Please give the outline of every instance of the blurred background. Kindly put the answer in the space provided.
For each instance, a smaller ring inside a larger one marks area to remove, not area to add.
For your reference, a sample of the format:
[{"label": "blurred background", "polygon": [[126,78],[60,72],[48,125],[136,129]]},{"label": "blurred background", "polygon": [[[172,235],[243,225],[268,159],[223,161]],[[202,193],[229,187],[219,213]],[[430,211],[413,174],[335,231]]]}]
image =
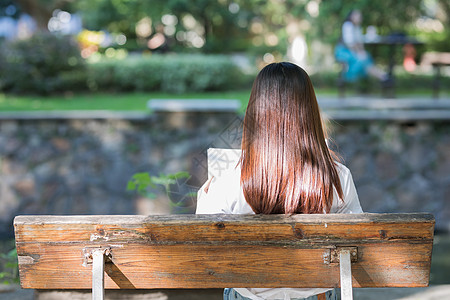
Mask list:
[{"label": "blurred background", "polygon": [[[334,58],[333,50],[340,37],[342,23],[351,9],[360,9],[363,15],[361,27],[368,40],[378,36],[410,36],[421,42],[410,51],[401,46],[392,51],[390,47],[370,45],[367,51],[372,52],[377,64],[387,65],[390,59],[395,56],[398,86],[404,89],[424,89],[431,85],[433,69],[430,62],[421,60],[425,52],[446,52],[449,48],[449,22],[450,6],[446,0],[421,0],[374,3],[370,1],[282,1],[180,0],[162,1],[106,0],[82,1],[58,0],[14,1],[0,0],[0,42],[4,45],[0,89],[7,92],[48,94],[56,92],[103,91],[165,91],[182,93],[187,91],[219,89],[226,90],[248,87],[255,72],[264,64],[287,59],[305,67],[313,77],[316,88],[334,88],[336,76],[340,69]],[[200,61],[194,61],[211,72],[210,76],[202,76],[201,82],[186,83],[183,73],[169,67],[164,69],[171,74],[144,71],[162,68],[169,63],[185,65],[192,61],[192,55]],[[229,72],[221,72],[221,83],[210,79],[223,65],[217,66],[200,55],[219,55],[231,58],[244,74],[228,76]],[[181,86],[174,86],[164,78],[183,80]],[[405,58],[413,56],[406,70],[403,64]],[[167,60],[164,55],[175,54],[179,57]],[[252,74],[245,80],[245,74]]]},{"label": "blurred background", "polygon": [[[262,67],[271,62],[290,61],[302,66],[310,75],[331,137],[330,147],[339,152],[352,172],[364,212],[432,212],[436,218],[436,237],[432,263],[431,284],[450,284],[450,105],[450,2],[445,0],[352,1],[292,0],[149,0],[0,0],[0,284],[0,297],[25,299],[33,296],[17,290],[18,276],[12,224],[14,216],[24,214],[147,214],[194,213],[196,203],[195,193],[208,176],[206,152],[209,147],[239,148],[242,119],[254,77]],[[353,8],[361,11],[365,49],[372,55],[375,65],[396,79],[388,94],[375,78],[363,78],[355,82],[342,82],[343,64],[336,61],[334,51],[341,38],[342,23]],[[397,299],[398,294],[390,293],[377,298]]]}]

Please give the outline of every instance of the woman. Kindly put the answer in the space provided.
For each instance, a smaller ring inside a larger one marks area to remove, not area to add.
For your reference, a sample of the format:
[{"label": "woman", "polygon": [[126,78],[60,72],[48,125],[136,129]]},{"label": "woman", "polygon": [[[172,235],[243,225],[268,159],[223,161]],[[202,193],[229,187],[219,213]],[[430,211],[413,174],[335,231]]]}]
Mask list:
[{"label": "woman", "polygon": [[348,15],[343,24],[340,42],[336,47],[335,52],[336,61],[344,63],[348,66],[344,76],[345,81],[353,82],[363,77],[370,75],[376,78],[386,85],[389,81],[389,77],[388,74],[375,66],[371,57],[364,48],[364,39],[360,25],[362,21],[362,13],[358,10],[352,10]]},{"label": "woman", "polygon": [[[197,206],[197,214],[225,213],[230,214],[252,214],[335,213],[362,213],[354,184],[349,170],[338,162],[333,152],[327,148],[318,105],[310,79],[304,70],[294,64],[283,62],[271,64],[262,69],[254,82],[244,120],[241,157],[237,166],[227,173],[206,182],[199,192]],[[326,293],[327,299],[335,299],[334,289],[286,289],[237,288],[225,290],[223,299],[317,299],[317,294]]]}]

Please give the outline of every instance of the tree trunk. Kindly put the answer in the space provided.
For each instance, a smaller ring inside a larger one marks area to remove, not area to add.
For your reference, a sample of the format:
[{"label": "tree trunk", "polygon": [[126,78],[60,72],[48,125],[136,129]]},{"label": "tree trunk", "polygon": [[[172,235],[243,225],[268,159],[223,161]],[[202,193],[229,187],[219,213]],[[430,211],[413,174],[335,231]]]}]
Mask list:
[{"label": "tree trunk", "polygon": [[19,4],[22,11],[29,15],[35,20],[38,30],[43,30],[48,31],[48,22],[52,15],[53,10],[59,5],[61,1],[47,1],[45,2],[37,0],[17,0],[18,4]]}]

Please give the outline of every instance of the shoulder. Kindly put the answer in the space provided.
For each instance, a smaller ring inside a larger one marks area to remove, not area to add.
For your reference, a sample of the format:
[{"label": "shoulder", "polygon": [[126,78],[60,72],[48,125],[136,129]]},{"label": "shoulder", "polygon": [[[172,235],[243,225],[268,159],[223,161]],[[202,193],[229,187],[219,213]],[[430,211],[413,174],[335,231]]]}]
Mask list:
[{"label": "shoulder", "polygon": [[342,163],[336,162],[336,168],[344,195],[354,188],[354,183],[352,175],[350,169],[348,168],[344,165]]},{"label": "shoulder", "polygon": [[331,211],[338,213],[361,213],[363,212],[360,205],[359,199],[353,179],[350,170],[344,165],[336,161],[336,168],[338,172],[339,177],[343,194],[343,199],[336,198],[338,204],[333,210],[333,206]]},{"label": "shoulder", "polygon": [[346,166],[339,162],[335,162],[336,168],[336,169],[341,180],[341,185],[344,178],[344,180],[352,179],[352,176],[350,171]]},{"label": "shoulder", "polygon": [[347,28],[350,29],[354,27],[354,24],[353,23],[349,21],[345,21],[342,26],[343,28]]}]

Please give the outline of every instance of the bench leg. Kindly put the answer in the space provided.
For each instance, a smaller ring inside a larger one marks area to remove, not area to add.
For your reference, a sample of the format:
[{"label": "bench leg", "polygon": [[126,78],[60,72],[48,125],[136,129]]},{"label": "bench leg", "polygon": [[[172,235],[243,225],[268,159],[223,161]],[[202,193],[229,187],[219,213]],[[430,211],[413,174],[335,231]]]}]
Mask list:
[{"label": "bench leg", "polygon": [[348,300],[353,299],[352,288],[352,282],[351,265],[350,250],[348,249],[342,249],[340,252],[340,271],[341,293],[341,300]]},{"label": "bench leg", "polygon": [[339,99],[344,99],[345,97],[345,93],[346,85],[345,78],[344,78],[347,67],[348,66],[344,63],[341,63],[341,71],[339,72],[337,81],[338,93]]},{"label": "bench leg", "polygon": [[95,250],[92,254],[93,261],[92,272],[92,300],[103,300],[105,296],[104,287],[104,276],[105,254],[105,249]]},{"label": "bench leg", "polygon": [[434,99],[438,99],[439,98],[440,80],[441,75],[440,72],[440,65],[438,64],[433,64],[434,72],[433,84],[433,97]]}]

